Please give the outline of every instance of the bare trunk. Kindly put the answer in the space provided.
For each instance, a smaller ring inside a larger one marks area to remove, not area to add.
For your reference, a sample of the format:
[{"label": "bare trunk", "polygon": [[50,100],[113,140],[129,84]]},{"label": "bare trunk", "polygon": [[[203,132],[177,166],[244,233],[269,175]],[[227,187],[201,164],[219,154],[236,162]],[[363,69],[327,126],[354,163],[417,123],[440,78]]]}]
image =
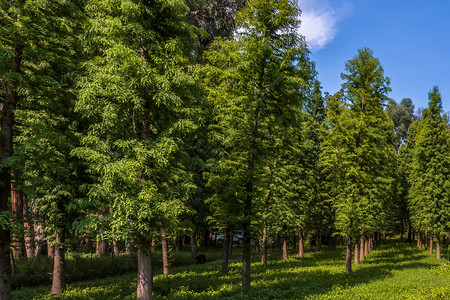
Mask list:
[{"label": "bare trunk", "polygon": [[152,298],[153,281],[151,259],[151,248],[147,244],[146,247],[142,247],[142,246],[138,248],[138,269],[137,274],[138,272],[137,279],[137,300],[151,300]]},{"label": "bare trunk", "polygon": [[65,238],[64,233],[57,233],[55,240],[56,242],[54,248],[54,261],[53,272],[51,292],[56,295],[61,295],[65,288],[65,246],[64,248]]},{"label": "bare trunk", "polygon": [[354,258],[354,264],[357,265],[360,263],[360,246],[358,242],[355,243]]},{"label": "bare trunk", "polygon": [[288,258],[287,241],[287,232],[288,231],[284,230],[283,235],[282,253],[282,258],[283,260],[287,260]]},{"label": "bare trunk", "polygon": [[29,257],[33,257],[34,253],[34,228],[32,219],[30,218],[28,202],[24,195],[23,197],[23,210],[24,222],[25,234],[24,238],[25,244],[25,248],[26,256]]},{"label": "bare trunk", "polygon": [[369,239],[365,238],[364,240],[365,242],[364,253],[364,257],[366,257],[369,253],[370,247],[369,243]]},{"label": "bare trunk", "polygon": [[374,246],[373,238],[371,235],[369,238],[369,251],[372,250],[373,250]]},{"label": "bare trunk", "polygon": [[166,275],[170,275],[170,266],[167,239],[166,233],[164,229],[162,229],[161,232],[162,253],[163,269],[163,275],[168,276]]},{"label": "bare trunk", "polygon": [[440,240],[440,236],[438,233],[436,236],[436,259],[439,260],[441,259],[441,253]]},{"label": "bare trunk", "polygon": [[191,257],[194,258],[197,256],[197,248],[196,243],[195,234],[192,230],[190,233],[190,237],[191,253]]},{"label": "bare trunk", "polygon": [[360,261],[361,263],[364,259],[364,255],[365,251],[364,246],[365,248],[364,238],[365,237],[361,236],[359,249],[360,251],[359,253],[360,257]]},{"label": "bare trunk", "polygon": [[34,256],[45,255],[44,242],[45,244],[44,239],[45,235],[44,235],[42,223],[36,222],[34,224],[34,239],[35,243]]},{"label": "bare trunk", "polygon": [[348,238],[346,242],[346,273],[348,274],[352,272],[351,264],[352,260],[351,246],[352,248],[351,238]]},{"label": "bare trunk", "polygon": [[262,247],[261,264],[264,265],[268,264],[267,263],[267,245],[268,235],[267,222],[265,219],[264,224],[263,232]]},{"label": "bare trunk", "polygon": [[426,232],[424,233],[424,237],[423,241],[424,239],[423,245],[425,250],[427,250],[428,233]]},{"label": "bare trunk", "polygon": [[228,254],[230,258],[233,254],[233,236],[234,238],[233,228],[232,227],[230,231],[228,246],[229,244]]},{"label": "bare trunk", "polygon": [[107,251],[108,246],[107,239],[106,241],[103,237],[103,230],[104,229],[100,228],[97,238],[96,245],[96,254],[99,255],[105,255]]},{"label": "bare trunk", "polygon": [[315,239],[315,252],[319,252],[320,251],[320,247],[319,234],[320,233],[316,232]]},{"label": "bare trunk", "polygon": [[430,240],[429,249],[429,253],[432,254],[433,252],[433,235],[430,235]]},{"label": "bare trunk", "polygon": [[304,250],[303,235],[301,229],[298,234],[299,236],[299,247],[298,256],[299,258],[303,258],[304,256]]},{"label": "bare trunk", "polygon": [[47,240],[47,256],[49,257],[53,257],[54,255],[54,247],[55,246],[51,245],[51,241],[49,240]]},{"label": "bare trunk", "polygon": [[223,239],[223,249],[222,260],[221,273],[222,275],[226,275],[228,274],[229,254],[229,244],[231,236],[230,231],[231,231],[230,227],[227,227],[225,231],[225,235]]},{"label": "bare trunk", "polygon": [[[11,206],[13,214],[13,222],[18,225],[16,228],[20,228],[19,224],[23,224],[23,206],[21,194],[14,186],[14,180],[11,189]],[[12,250],[13,256],[15,260],[20,260],[23,256],[24,242],[22,238],[24,235],[21,229],[20,232],[14,232],[12,235]]]},{"label": "bare trunk", "polygon": [[421,234],[422,233],[418,232],[417,237],[417,245],[418,249],[422,250],[420,249],[422,249],[422,243]]},{"label": "bare trunk", "polygon": [[113,243],[113,253],[115,256],[119,256],[120,254],[119,248],[117,244],[117,242],[113,237],[112,245]]}]

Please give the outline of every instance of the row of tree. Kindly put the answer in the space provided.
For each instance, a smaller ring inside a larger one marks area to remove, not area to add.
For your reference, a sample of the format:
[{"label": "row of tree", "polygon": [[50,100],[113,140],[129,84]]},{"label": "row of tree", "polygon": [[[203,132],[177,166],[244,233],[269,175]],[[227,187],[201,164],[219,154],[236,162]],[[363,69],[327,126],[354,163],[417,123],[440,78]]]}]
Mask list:
[{"label": "row of tree", "polygon": [[234,230],[243,230],[242,289],[250,288],[252,242],[262,247],[262,264],[267,262],[267,245],[276,235],[282,238],[283,258],[287,259],[287,236],[293,232],[298,235],[299,256],[303,256],[303,240],[310,232],[318,243],[322,236],[345,240],[347,251],[347,272],[351,272],[352,248],[356,264],[367,253],[381,233],[412,231],[436,237],[438,253],[442,237],[450,231],[449,126],[442,112],[442,104],[437,87],[430,94],[430,103],[421,120],[414,116],[412,102],[406,98],[398,105],[388,98],[389,82],[378,59],[365,47],[346,63],[342,90],[334,95],[322,96],[320,84],[304,38],[298,34],[300,11],[295,1],[249,0],[181,1],[146,0],[138,1],[116,0],[18,0],[1,2],[0,61],[1,136],[0,235],[0,299],[10,299],[10,246],[17,257],[24,247],[28,256],[40,253],[39,248],[45,238],[54,256],[52,293],[59,294],[65,289],[64,275],[65,253],[89,237],[96,239],[99,247],[110,241],[116,255],[122,250],[138,249],[137,299],[151,299],[152,282],[151,249],[158,239],[163,253],[164,274],[169,274],[168,240],[188,234],[195,255],[196,237],[214,232],[224,234],[222,273],[227,273],[229,252]]}]

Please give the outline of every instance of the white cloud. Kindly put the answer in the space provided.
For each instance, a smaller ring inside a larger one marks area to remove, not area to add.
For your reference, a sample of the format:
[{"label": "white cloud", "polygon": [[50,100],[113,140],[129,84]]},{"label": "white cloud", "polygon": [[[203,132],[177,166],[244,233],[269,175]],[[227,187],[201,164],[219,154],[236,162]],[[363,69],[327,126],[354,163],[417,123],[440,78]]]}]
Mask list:
[{"label": "white cloud", "polygon": [[321,49],[333,40],[338,31],[338,22],[348,15],[351,10],[351,6],[348,1],[337,1],[341,2],[339,6],[335,5],[333,8],[327,0],[299,0],[299,6],[302,11],[301,20],[301,26],[299,30],[300,34],[304,35],[309,46],[312,51]]}]

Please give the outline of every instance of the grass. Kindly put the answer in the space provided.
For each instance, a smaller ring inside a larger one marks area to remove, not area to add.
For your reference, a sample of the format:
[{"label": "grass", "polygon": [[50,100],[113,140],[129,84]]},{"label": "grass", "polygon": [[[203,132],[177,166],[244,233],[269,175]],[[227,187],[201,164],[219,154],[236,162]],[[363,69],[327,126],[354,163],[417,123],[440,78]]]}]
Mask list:
[{"label": "grass", "polygon": [[[282,261],[279,256],[271,256],[267,266],[262,266],[256,256],[252,265],[252,288],[245,292],[240,291],[241,263],[231,263],[229,275],[223,276],[219,275],[220,264],[195,265],[175,267],[172,275],[164,277],[159,273],[155,274],[154,283],[154,299],[384,299],[450,299],[450,263],[446,260],[438,261],[425,251],[420,251],[408,245],[397,243],[389,243],[371,252],[364,262],[357,266],[353,266],[353,274],[345,274],[344,255],[342,248],[327,250],[317,253],[307,253],[304,259],[297,259],[294,254],[286,261]],[[133,273],[127,275],[71,284],[65,293],[57,299],[135,299],[136,277]],[[13,299],[55,299],[49,293],[49,287],[27,288],[13,292]]]}]

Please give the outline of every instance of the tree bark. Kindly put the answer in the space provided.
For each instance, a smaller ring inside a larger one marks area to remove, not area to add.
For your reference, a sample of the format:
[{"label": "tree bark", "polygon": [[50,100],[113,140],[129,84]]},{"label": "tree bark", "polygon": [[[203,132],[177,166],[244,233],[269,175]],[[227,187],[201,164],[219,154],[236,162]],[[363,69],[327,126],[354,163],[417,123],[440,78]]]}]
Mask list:
[{"label": "tree bark", "polygon": [[285,230],[283,232],[283,236],[282,253],[282,258],[283,260],[287,260],[288,258],[287,241],[288,237],[287,236],[287,230],[285,227]]},{"label": "tree bark", "polygon": [[54,246],[54,261],[53,272],[51,292],[56,295],[60,295],[64,291],[65,287],[65,248],[64,244],[65,242],[65,238],[64,233],[57,233],[55,239],[56,242]]},{"label": "tree bark", "polygon": [[429,248],[429,253],[432,254],[433,252],[433,235],[430,235],[430,239],[429,243],[430,241]]},{"label": "tree bark", "polygon": [[228,274],[229,254],[229,244],[231,236],[230,232],[231,230],[232,229],[228,226],[225,231],[225,234],[223,238],[223,247],[222,258],[221,273],[222,275],[226,275]]},{"label": "tree bark", "polygon": [[[35,222],[34,223],[34,239],[35,243],[34,256],[45,255],[44,243],[44,239],[45,235],[44,236],[43,228],[42,224],[37,221]],[[35,211],[35,208],[33,208],[33,211]]]},{"label": "tree bark", "polygon": [[422,233],[418,232],[417,241],[417,248],[421,250],[422,248],[422,243],[421,234]]},{"label": "tree bark", "polygon": [[113,253],[115,256],[119,256],[120,254],[119,248],[117,244],[117,242],[113,236],[113,242],[112,240],[113,248]]},{"label": "tree bark", "polygon": [[197,248],[196,244],[195,233],[192,231],[190,231],[190,237],[191,253],[191,257],[194,258],[197,256]]},{"label": "tree bark", "polygon": [[368,255],[370,250],[369,239],[365,238],[364,239],[365,244],[364,251],[364,258]]},{"label": "tree bark", "polygon": [[315,252],[319,252],[320,250],[320,243],[319,238],[319,234],[316,230],[315,239]]},{"label": "tree bark", "polygon": [[26,197],[22,193],[23,201],[23,210],[24,222],[25,234],[24,238],[25,244],[25,248],[26,256],[29,258],[34,256],[34,251],[35,247],[34,240],[34,227],[33,222],[30,216],[28,203]]},{"label": "tree bark", "polygon": [[362,262],[363,261],[365,257],[364,258],[365,249],[364,236],[361,236],[360,240],[360,244],[359,248],[360,252],[359,251],[360,258],[360,262]]},{"label": "tree bark", "polygon": [[152,298],[153,281],[151,259],[151,248],[147,245],[144,247],[142,246],[138,248],[138,254],[137,289],[137,300],[151,300]]},{"label": "tree bark", "polygon": [[440,235],[438,234],[436,234],[436,259],[439,260],[441,259],[441,254],[440,239]]},{"label": "tree bark", "polygon": [[352,272],[351,264],[352,260],[351,246],[352,248],[351,238],[348,238],[346,242],[346,273],[348,274]]},{"label": "tree bark", "polygon": [[304,250],[303,235],[301,229],[298,234],[299,236],[299,247],[298,256],[299,258],[303,258],[304,256]]},{"label": "tree bark", "polygon": [[360,263],[360,245],[357,241],[355,244],[354,255],[354,264],[357,265]]},{"label": "tree bark", "polygon": [[164,229],[162,229],[161,232],[162,253],[163,269],[163,275],[165,276],[170,275],[171,271],[170,272],[169,252],[168,248],[167,239],[166,233]]},{"label": "tree bark", "polygon": [[103,237],[103,230],[104,229],[100,228],[97,238],[96,245],[96,254],[99,255],[105,255],[107,251],[108,246],[107,239],[106,241]]},{"label": "tree bark", "polygon": [[263,235],[262,244],[262,248],[261,263],[262,265],[266,265],[267,263],[267,253],[268,235],[267,222],[265,219],[264,221]]},{"label": "tree bark", "polygon": [[47,256],[49,257],[53,257],[54,255],[54,246],[52,246],[50,240],[47,240]]},{"label": "tree bark", "polygon": [[[11,188],[11,206],[13,214],[13,222],[18,225],[17,227],[18,229],[23,222],[23,207],[22,196],[20,192],[14,187],[14,179]],[[23,257],[24,239],[23,241],[24,232],[14,232],[12,235],[12,248],[13,256],[15,260],[19,260]]]}]

